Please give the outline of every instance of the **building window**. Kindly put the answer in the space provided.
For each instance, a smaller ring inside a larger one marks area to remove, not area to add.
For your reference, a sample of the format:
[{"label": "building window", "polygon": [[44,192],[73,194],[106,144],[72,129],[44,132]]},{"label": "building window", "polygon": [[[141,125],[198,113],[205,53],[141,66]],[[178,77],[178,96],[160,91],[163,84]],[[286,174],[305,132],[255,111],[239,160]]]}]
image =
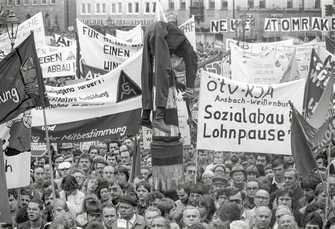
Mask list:
[{"label": "building window", "polygon": [[29,0],[23,0],[23,4],[26,5],[28,5],[30,3]]},{"label": "building window", "polygon": [[106,3],[103,3],[102,6],[102,13],[104,13],[105,15],[106,11]]},{"label": "building window", "polygon": [[287,8],[293,8],[293,1],[291,0],[287,0]]},{"label": "building window", "polygon": [[122,13],[122,2],[118,2],[118,13]]},{"label": "building window", "polygon": [[153,2],[152,5],[152,12],[155,13],[156,11],[156,2]]},{"label": "building window", "polygon": [[33,0],[32,3],[33,5],[37,5],[40,4],[40,0]]},{"label": "building window", "polygon": [[134,13],[139,13],[139,2],[135,2],[134,5]]},{"label": "building window", "polygon": [[41,3],[41,4],[46,5],[47,4],[47,0],[42,0]]},{"label": "building window", "polygon": [[100,14],[100,3],[96,3],[96,13],[99,14]]},{"label": "building window", "polygon": [[320,9],[321,5],[321,4],[320,0],[315,0],[315,8]]},{"label": "building window", "polygon": [[185,10],[186,8],[186,0],[180,0],[180,10]]},{"label": "building window", "polygon": [[50,0],[50,4],[56,4],[56,0]]},{"label": "building window", "polygon": [[82,3],[81,12],[82,14],[86,14],[86,4]]},{"label": "building window", "polygon": [[227,10],[228,8],[228,1],[226,0],[222,0],[221,3],[221,9],[223,10]]},{"label": "building window", "polygon": [[150,13],[150,4],[151,3],[147,2],[145,4],[145,13]]},{"label": "building window", "polygon": [[169,5],[169,9],[172,10],[174,10],[174,0],[169,0],[169,4],[167,5]]},{"label": "building window", "polygon": [[87,13],[90,14],[91,14],[91,4],[89,3],[87,3]]},{"label": "building window", "polygon": [[7,5],[12,6],[10,5],[14,5],[14,0],[7,0]]},{"label": "building window", "polygon": [[111,11],[112,9],[112,13],[116,13],[116,4],[114,3],[112,3],[111,9],[112,7]]},{"label": "building window", "polygon": [[248,8],[254,8],[254,0],[248,0]]},{"label": "building window", "polygon": [[215,9],[215,0],[209,0],[208,4],[209,2],[208,7],[210,9]]},{"label": "building window", "polygon": [[132,13],[132,3],[128,3],[128,13]]},{"label": "building window", "polygon": [[259,4],[259,8],[263,8],[261,9],[266,8],[266,0],[260,0]]}]

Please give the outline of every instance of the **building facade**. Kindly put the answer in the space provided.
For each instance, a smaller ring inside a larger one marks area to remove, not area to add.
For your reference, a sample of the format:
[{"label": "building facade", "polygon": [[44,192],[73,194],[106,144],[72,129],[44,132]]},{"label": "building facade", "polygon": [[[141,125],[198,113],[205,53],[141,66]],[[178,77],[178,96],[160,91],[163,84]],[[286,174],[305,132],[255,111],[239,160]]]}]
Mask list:
[{"label": "building facade", "polygon": [[0,4],[2,5],[4,10],[14,10],[18,19],[21,22],[39,12],[43,13],[45,28],[46,32],[50,34],[55,33],[65,32],[69,30],[72,30],[75,23],[76,13],[76,0],[0,0]]}]

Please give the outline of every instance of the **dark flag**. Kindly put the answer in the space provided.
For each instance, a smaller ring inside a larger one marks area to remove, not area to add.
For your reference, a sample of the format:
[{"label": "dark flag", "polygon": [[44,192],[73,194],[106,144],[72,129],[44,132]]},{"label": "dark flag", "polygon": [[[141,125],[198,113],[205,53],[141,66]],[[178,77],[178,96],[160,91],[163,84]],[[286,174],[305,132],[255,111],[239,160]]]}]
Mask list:
[{"label": "dark flag", "polygon": [[312,51],[310,62],[309,70],[305,87],[303,107],[304,115],[307,120],[311,118],[317,108],[321,98],[329,81],[331,73],[329,70],[321,60],[313,48]]},{"label": "dark flag", "polygon": [[[295,159],[296,164],[296,168],[299,174],[303,176],[309,176],[317,167],[316,162],[312,154],[311,146],[309,142],[308,135],[312,135],[312,133],[316,130],[312,130],[311,127],[307,126],[308,124],[295,108],[291,103],[292,114],[291,127],[291,147],[292,153]],[[308,130],[308,132],[305,131]]]},{"label": "dark flag", "polygon": [[21,113],[32,108],[42,106],[48,106],[49,104],[47,99],[45,96],[45,90],[43,82],[41,69],[36,52],[33,33],[0,62],[0,124],[13,119]]},{"label": "dark flag", "polygon": [[326,47],[327,51],[331,53],[332,54],[334,54],[335,52],[335,41],[331,39],[327,36],[326,37]]}]

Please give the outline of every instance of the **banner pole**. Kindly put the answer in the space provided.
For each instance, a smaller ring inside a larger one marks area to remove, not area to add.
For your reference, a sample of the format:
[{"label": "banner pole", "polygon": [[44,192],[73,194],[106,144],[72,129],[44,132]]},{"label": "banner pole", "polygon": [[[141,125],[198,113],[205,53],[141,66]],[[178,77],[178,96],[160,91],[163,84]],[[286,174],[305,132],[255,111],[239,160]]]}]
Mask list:
[{"label": "banner pole", "polygon": [[52,159],[50,143],[49,135],[48,131],[48,127],[46,117],[45,107],[43,105],[43,112],[44,126],[46,138],[46,146],[49,158],[50,169],[51,183],[52,190],[53,196],[53,198],[56,198],[56,195],[54,183],[54,175]]},{"label": "banner pole", "polygon": [[328,164],[326,180],[326,197],[325,212],[324,227],[325,228],[327,221],[327,220],[329,213],[329,203],[330,199],[329,190],[329,179],[328,179],[330,175],[330,166],[331,162],[330,158],[331,154],[331,148],[332,142],[330,142],[328,146],[327,155]]}]

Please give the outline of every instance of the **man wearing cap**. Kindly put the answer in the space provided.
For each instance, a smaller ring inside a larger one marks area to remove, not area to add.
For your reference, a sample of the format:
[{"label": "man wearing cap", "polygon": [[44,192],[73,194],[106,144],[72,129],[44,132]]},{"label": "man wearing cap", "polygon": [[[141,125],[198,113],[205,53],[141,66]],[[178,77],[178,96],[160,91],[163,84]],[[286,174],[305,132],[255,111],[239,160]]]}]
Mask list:
[{"label": "man wearing cap", "polygon": [[212,193],[216,193],[217,191],[218,190],[226,188],[228,186],[228,182],[227,179],[222,176],[214,176],[212,180],[212,185],[210,191]]},{"label": "man wearing cap", "polygon": [[[121,219],[125,220],[131,225],[130,228],[135,229],[144,229],[145,227],[145,221],[143,217],[135,213],[137,204],[136,195],[126,194],[119,198],[118,206],[117,207],[117,211]],[[117,225],[117,221],[116,221],[113,226],[112,228],[118,228]]]},{"label": "man wearing cap", "polygon": [[231,187],[240,190],[244,190],[245,188],[246,173],[242,165],[238,164],[237,164],[232,168],[231,175],[230,173],[232,180]]}]

